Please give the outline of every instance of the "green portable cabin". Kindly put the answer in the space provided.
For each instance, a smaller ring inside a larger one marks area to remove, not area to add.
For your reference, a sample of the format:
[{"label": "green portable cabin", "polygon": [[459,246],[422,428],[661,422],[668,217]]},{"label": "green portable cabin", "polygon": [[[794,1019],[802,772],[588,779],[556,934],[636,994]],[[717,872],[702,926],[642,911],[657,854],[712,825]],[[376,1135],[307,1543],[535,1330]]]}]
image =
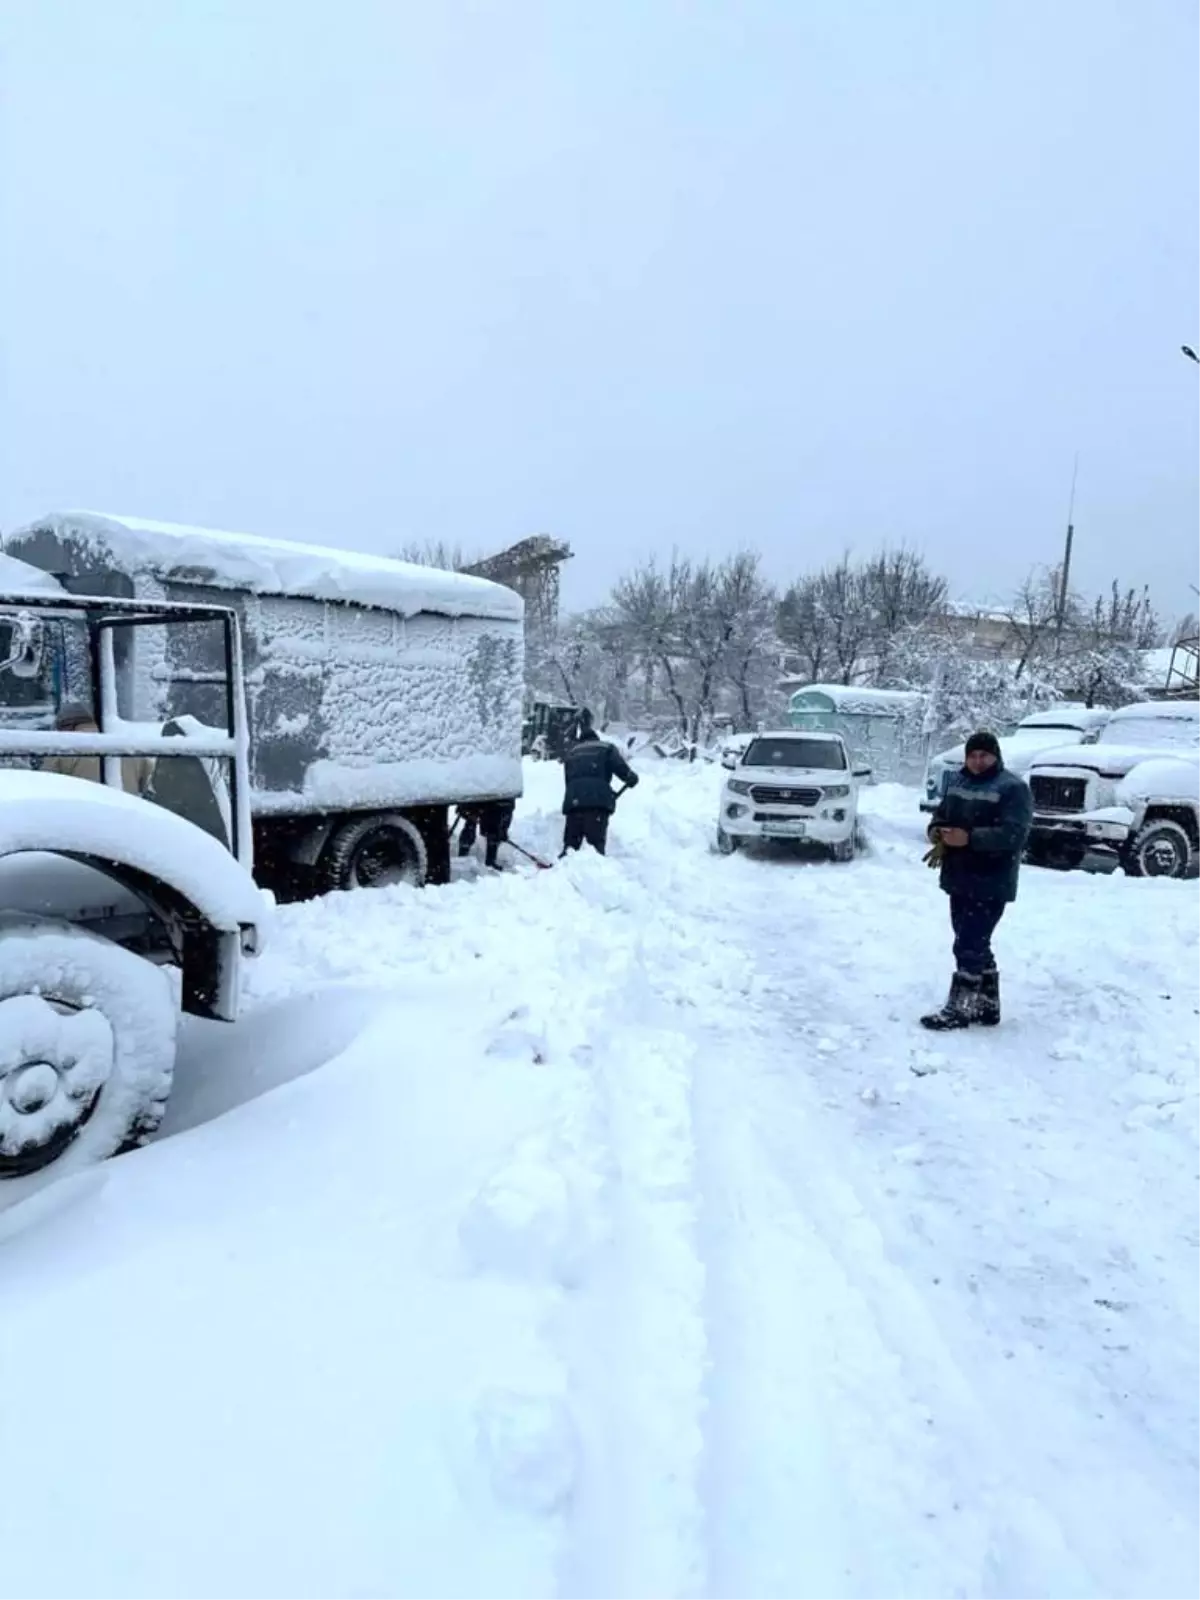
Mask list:
[{"label": "green portable cabin", "polygon": [[832,731],[842,735],[853,757],[870,767],[876,780],[912,783],[922,781],[928,740],[923,728],[925,697],[916,691],[884,690],[842,685],[808,684],[795,689],[788,700],[788,725],[805,731]]}]

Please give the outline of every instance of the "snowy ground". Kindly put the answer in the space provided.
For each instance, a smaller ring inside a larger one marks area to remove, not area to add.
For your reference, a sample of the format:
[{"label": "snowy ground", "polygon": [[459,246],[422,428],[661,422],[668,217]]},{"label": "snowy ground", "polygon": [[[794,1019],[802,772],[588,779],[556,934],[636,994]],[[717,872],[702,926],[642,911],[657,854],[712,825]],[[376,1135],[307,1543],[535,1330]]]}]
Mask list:
[{"label": "snowy ground", "polygon": [[[0,1215],[0,1594],[7,1596],[1183,1596],[1197,1593],[1197,886],[1028,872],[998,939],[1008,1016],[1002,1029],[933,1041],[913,1024],[948,978],[945,904],[920,860],[920,822],[911,791],[873,790],[869,855],[848,866],[709,855],[718,773],[662,766],[620,805],[613,855],[430,891],[345,895],[284,911],[238,1027],[189,1025],[170,1122],[153,1148],[57,1185]],[[560,768],[534,767],[516,838],[552,853]]]}]

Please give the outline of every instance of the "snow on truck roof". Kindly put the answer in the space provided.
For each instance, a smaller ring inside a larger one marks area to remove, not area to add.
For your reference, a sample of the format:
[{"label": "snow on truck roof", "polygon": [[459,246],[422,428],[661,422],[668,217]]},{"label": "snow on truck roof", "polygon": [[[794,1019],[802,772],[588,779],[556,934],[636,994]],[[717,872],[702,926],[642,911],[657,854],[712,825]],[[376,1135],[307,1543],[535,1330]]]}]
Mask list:
[{"label": "snow on truck roof", "polygon": [[63,588],[50,574],[23,561],[0,552],[0,592],[15,595],[61,593]]},{"label": "snow on truck roof", "polygon": [[481,578],[429,568],[385,557],[279,539],[87,511],[68,511],[44,516],[9,537],[22,538],[41,530],[96,548],[122,569],[149,571],[162,578],[207,583],[217,587],[263,594],[352,603],[412,616],[422,612],[497,620],[521,621],[524,603],[515,591]]},{"label": "snow on truck roof", "polygon": [[1193,722],[1200,721],[1200,702],[1193,700],[1168,700],[1164,701],[1137,701],[1114,711],[1109,719],[1110,723],[1146,719]]}]

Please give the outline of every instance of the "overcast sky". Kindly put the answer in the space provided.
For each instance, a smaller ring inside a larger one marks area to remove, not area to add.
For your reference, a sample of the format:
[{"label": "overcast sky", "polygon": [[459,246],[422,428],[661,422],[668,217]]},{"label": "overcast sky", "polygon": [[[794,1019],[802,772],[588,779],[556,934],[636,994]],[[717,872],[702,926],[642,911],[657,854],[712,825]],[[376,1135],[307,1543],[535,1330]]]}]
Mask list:
[{"label": "overcast sky", "polygon": [[564,536],[576,549],[565,594],[573,605],[597,601],[620,570],[651,552],[713,553],[754,542],[778,577],[887,541],[919,545],[963,596],[998,597],[1061,547],[1074,451],[1080,451],[1076,571],[1083,586],[1146,581],[1168,614],[1196,605],[1200,372],[1179,348],[1198,345],[1197,9],[1194,0],[360,0],[5,0],[0,7],[0,528],[52,508],[86,507],[375,549],[442,537],[483,553],[537,530]]}]

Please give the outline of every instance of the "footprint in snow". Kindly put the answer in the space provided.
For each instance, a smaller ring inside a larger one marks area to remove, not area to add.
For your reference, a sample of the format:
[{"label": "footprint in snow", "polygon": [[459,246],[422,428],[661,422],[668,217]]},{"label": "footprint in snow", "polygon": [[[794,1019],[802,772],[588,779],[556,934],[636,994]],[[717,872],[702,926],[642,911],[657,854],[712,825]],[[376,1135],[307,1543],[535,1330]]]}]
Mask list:
[{"label": "footprint in snow", "polygon": [[497,1390],[482,1395],[475,1408],[475,1439],[495,1497],[504,1504],[528,1512],[550,1514],[569,1504],[574,1496],[580,1466],[580,1444],[574,1421],[565,1402],[558,1398]]}]

